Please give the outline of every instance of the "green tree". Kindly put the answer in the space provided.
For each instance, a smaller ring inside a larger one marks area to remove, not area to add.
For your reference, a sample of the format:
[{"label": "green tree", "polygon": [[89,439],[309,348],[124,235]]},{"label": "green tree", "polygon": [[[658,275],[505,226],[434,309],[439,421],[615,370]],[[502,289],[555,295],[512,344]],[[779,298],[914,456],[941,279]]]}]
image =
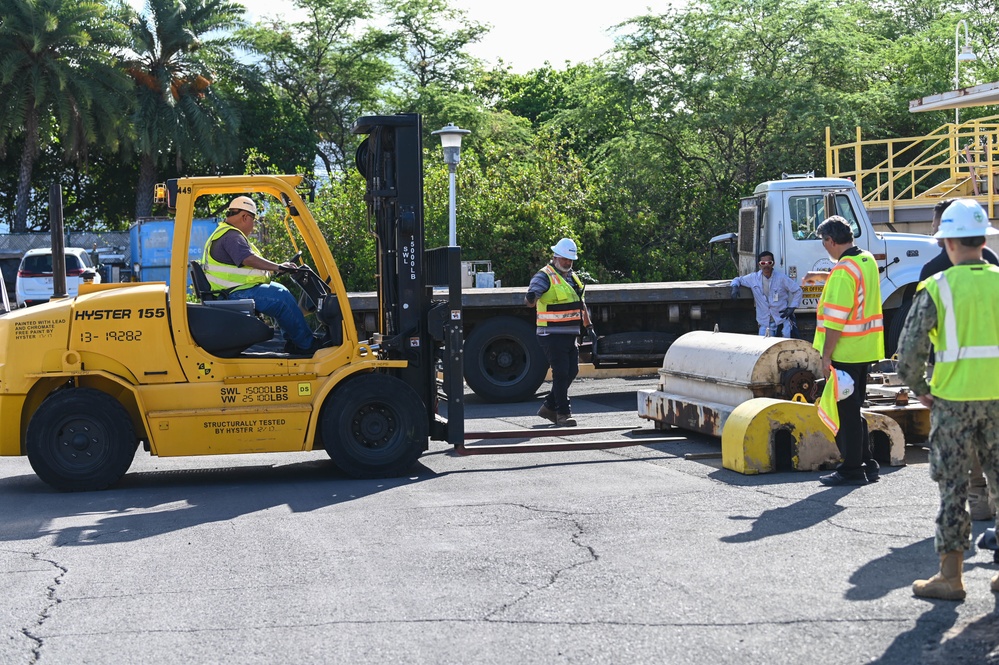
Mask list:
[{"label": "green tree", "polygon": [[578,100],[573,98],[574,84],[592,71],[593,65],[581,64],[573,65],[563,70],[554,69],[549,63],[524,74],[517,74],[508,67],[497,67],[484,73],[476,80],[475,90],[490,107],[498,111],[507,111],[517,116],[527,118],[535,128],[552,120],[566,109],[577,105]]},{"label": "green tree", "polygon": [[31,198],[32,171],[41,149],[56,144],[66,159],[78,161],[84,159],[89,146],[98,143],[113,149],[119,145],[122,129],[122,109],[128,107],[127,81],[114,64],[125,42],[120,24],[102,3],[76,0],[0,0],[0,153],[5,153],[13,140],[20,143],[21,153],[18,169],[15,213],[11,231],[25,232]]},{"label": "green tree", "polygon": [[468,46],[477,42],[488,32],[489,26],[469,19],[466,12],[450,6],[447,0],[383,0],[386,11],[392,15],[390,28],[397,38],[394,51],[406,71],[402,84],[408,91],[417,93],[430,85],[436,85],[448,90],[455,90],[468,83],[481,63],[466,51]]},{"label": "green tree", "polygon": [[221,167],[226,172],[237,173],[241,171],[250,153],[254,151],[267,156],[279,173],[294,173],[302,171],[312,171],[315,162],[316,144],[303,108],[275,85],[249,77],[238,81],[222,80],[216,85],[231,102],[240,119],[239,144],[242,152],[236,160]]},{"label": "green tree", "polygon": [[360,116],[379,109],[383,87],[392,79],[393,71],[386,57],[395,37],[374,28],[358,29],[359,24],[373,15],[369,0],[295,0],[294,6],[305,13],[306,19],[294,22],[273,18],[258,23],[240,33],[259,53],[261,58],[258,64],[266,80],[283,90],[289,100],[302,110],[314,135],[318,155],[330,178],[344,174],[352,162],[354,148],[358,142],[351,132],[354,121]]},{"label": "green tree", "polygon": [[147,0],[145,11],[133,18],[130,24],[134,56],[126,61],[125,68],[135,81],[136,109],[132,119],[135,136],[135,149],[140,161],[140,171],[135,200],[135,213],[139,218],[151,213],[153,189],[157,179],[157,169],[172,159],[179,170],[185,161],[197,158],[216,164],[232,160],[237,154],[238,119],[231,106],[213,87],[214,70],[233,72],[239,70],[232,52],[243,43],[230,32],[243,25],[244,8],[240,4],[226,0]]}]

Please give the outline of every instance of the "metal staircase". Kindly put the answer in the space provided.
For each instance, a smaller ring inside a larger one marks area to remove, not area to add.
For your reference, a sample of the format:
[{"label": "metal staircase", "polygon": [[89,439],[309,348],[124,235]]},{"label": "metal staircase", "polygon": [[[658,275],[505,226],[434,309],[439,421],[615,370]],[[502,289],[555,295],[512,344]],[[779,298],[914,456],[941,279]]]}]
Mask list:
[{"label": "metal staircase", "polygon": [[956,197],[971,197],[979,201],[994,221],[999,215],[999,115],[970,120],[959,124],[948,123],[923,136],[881,140],[864,140],[859,126],[854,142],[832,145],[830,128],[826,127],[826,171],[828,176],[852,179],[856,183],[873,222],[902,231],[926,232],[935,204],[944,199]]}]

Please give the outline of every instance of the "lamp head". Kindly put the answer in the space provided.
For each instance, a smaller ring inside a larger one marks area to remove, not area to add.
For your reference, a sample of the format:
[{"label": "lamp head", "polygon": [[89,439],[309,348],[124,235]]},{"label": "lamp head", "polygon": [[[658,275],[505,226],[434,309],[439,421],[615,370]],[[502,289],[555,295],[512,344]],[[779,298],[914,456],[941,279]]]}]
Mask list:
[{"label": "lamp head", "polygon": [[962,47],[957,59],[960,62],[969,62],[977,60],[977,56],[970,45],[966,44],[966,45]]},{"label": "lamp head", "polygon": [[463,136],[471,133],[471,130],[461,128],[451,123],[444,127],[431,133],[433,135],[440,137],[444,154],[444,162],[453,168],[460,162],[460,149]]},{"label": "lamp head", "polygon": [[471,133],[471,130],[461,128],[451,123],[442,128],[432,132],[432,135],[439,136],[443,147],[445,148],[454,147],[460,148],[463,136]]}]

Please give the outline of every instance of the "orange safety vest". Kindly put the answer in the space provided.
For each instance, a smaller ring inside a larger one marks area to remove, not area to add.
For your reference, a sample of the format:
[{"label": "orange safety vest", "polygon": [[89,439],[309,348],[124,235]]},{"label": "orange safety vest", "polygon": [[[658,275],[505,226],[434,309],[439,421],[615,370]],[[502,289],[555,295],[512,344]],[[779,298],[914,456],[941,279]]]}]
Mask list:
[{"label": "orange safety vest", "polygon": [[858,255],[842,257],[829,275],[817,308],[816,319],[817,326],[813,347],[822,353],[827,329],[841,330],[841,338],[833,353],[833,360],[846,363],[860,363],[880,360],[884,354],[884,328],[878,268],[873,256],[866,251]]},{"label": "orange safety vest", "polygon": [[582,320],[582,294],[585,288],[583,284],[576,274],[572,272],[572,277],[577,286],[579,291],[563,278],[554,267],[549,264],[541,270],[548,276],[551,286],[537,301],[537,327],[574,327],[578,333]]}]

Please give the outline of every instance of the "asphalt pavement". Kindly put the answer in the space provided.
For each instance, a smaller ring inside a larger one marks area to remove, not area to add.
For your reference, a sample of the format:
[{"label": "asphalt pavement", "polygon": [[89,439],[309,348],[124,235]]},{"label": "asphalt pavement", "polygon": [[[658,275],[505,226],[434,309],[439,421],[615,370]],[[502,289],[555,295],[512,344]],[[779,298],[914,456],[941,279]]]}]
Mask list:
[{"label": "asphalt pavement", "polygon": [[[436,442],[408,477],[374,481],[348,480],[320,453],[158,459],[140,451],[129,473],[115,489],[96,493],[58,494],[36,479],[25,458],[0,458],[1,663],[459,663],[910,664],[999,664],[999,610],[988,581],[997,570],[991,550],[969,552],[964,570],[969,596],[962,604],[913,598],[910,583],[935,572],[934,523],[938,499],[922,448],[907,448],[907,467],[883,468],[881,482],[866,487],[830,488],[818,484],[818,473],[790,472],[747,477],[721,468],[719,441],[674,430],[657,434],[636,415],[636,390],[655,385],[655,376],[583,378],[573,385],[573,409],[581,427],[621,427],[620,431],[539,439],[543,441],[633,439],[637,445],[617,449],[462,457]],[[534,414],[541,402],[491,405],[467,395],[468,432],[547,428]],[[974,522],[976,538],[990,523]]]}]

